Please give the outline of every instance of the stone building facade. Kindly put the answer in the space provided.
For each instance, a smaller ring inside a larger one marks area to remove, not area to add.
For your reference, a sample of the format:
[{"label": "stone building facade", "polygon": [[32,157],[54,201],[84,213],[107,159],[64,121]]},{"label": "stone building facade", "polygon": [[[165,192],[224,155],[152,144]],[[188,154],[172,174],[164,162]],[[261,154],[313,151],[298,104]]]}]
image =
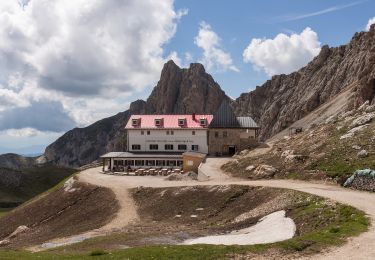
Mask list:
[{"label": "stone building facade", "polygon": [[209,155],[232,155],[239,151],[256,147],[259,128],[258,126],[251,117],[236,117],[232,109],[228,103],[223,102],[214,116],[209,128],[208,135],[208,139]]},{"label": "stone building facade", "polygon": [[216,156],[225,155],[232,155],[239,151],[246,149],[250,149],[257,146],[257,129],[227,128],[210,128],[208,133],[209,153],[211,155],[218,155]]}]

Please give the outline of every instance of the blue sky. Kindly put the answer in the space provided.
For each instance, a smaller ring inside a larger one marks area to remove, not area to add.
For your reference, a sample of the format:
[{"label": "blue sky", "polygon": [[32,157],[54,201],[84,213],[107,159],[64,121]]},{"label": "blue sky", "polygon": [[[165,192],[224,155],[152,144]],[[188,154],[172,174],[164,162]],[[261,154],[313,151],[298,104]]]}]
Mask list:
[{"label": "blue sky", "polygon": [[102,118],[110,116],[127,109],[131,101],[141,98],[146,99],[159,79],[163,64],[172,56],[180,66],[189,66],[189,62],[201,62],[230,97],[237,98],[241,93],[250,91],[276,74],[289,73],[305,65],[318,54],[322,45],[337,46],[348,43],[355,32],[365,30],[368,23],[375,22],[375,0],[265,0],[261,1],[249,0],[201,0],[130,0],[126,1],[110,0],[78,0],[74,1],[58,0],[51,1],[37,0],[9,0],[0,2],[0,93],[0,153],[10,152],[27,153],[42,152],[43,148],[67,131],[75,127],[84,127]]},{"label": "blue sky", "polygon": [[[358,1],[296,0],[290,0],[282,1],[278,0],[258,1],[240,0],[232,1],[226,0],[222,1],[208,0],[202,1],[178,0],[174,3],[177,9],[186,8],[190,11],[181,19],[176,35],[167,46],[167,50],[175,50],[180,53],[191,52],[194,58],[199,59],[201,51],[194,43],[193,39],[197,34],[200,22],[204,21],[211,25],[212,29],[218,34],[222,41],[222,45],[231,55],[240,72],[231,72],[219,73],[211,72],[222,87],[231,97],[238,97],[241,93],[264,83],[270,77],[263,72],[255,71],[250,64],[243,64],[242,53],[252,38],[273,38],[280,33],[290,34],[292,32],[300,33],[306,27],[312,28],[318,35],[320,43],[332,46],[339,46],[348,42],[356,31],[362,31],[370,18],[375,16],[375,1]],[[325,10],[336,6],[338,10],[297,20],[285,21],[284,17],[295,17]],[[344,7],[351,4],[354,6]]]}]

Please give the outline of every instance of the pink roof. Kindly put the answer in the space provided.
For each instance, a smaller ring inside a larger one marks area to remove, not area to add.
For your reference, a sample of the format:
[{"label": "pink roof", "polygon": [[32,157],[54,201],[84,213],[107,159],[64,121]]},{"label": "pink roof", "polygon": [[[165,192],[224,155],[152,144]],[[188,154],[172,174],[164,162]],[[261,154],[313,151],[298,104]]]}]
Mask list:
[{"label": "pink roof", "polygon": [[[182,129],[191,128],[195,129],[204,128],[208,128],[208,126],[211,122],[213,118],[213,115],[195,115],[195,120],[193,120],[193,114],[187,115],[132,115],[129,119],[125,128],[126,129]],[[132,119],[141,119],[140,125],[136,126],[132,125]],[[180,119],[186,119],[186,124],[183,126],[179,126],[178,121]],[[161,126],[155,126],[155,119],[162,119],[162,123]],[[206,119],[207,121],[206,126],[200,126],[200,119]]]}]

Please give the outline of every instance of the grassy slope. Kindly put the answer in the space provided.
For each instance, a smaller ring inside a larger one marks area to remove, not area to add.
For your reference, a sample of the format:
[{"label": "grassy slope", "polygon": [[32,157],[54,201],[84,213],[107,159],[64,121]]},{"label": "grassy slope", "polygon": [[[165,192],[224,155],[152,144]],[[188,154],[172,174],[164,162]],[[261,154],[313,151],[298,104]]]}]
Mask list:
[{"label": "grassy slope", "polygon": [[[337,123],[332,125],[317,126],[317,127],[294,136],[292,139],[288,140],[283,139],[277,142],[269,153],[254,157],[241,157],[235,162],[230,162],[223,166],[223,170],[237,177],[251,178],[254,174],[246,170],[246,167],[250,165],[267,164],[275,167],[279,170],[273,178],[281,178],[311,180],[330,179],[342,183],[358,169],[375,168],[375,139],[373,134],[375,131],[375,120],[365,129],[355,134],[352,138],[344,139],[339,138],[351,129],[350,122],[346,122],[342,120]],[[305,155],[307,158],[305,162],[292,162],[286,163],[285,158],[281,157],[282,152],[288,150],[293,150],[295,154]],[[358,158],[357,153],[360,151],[353,148],[354,144],[368,151],[368,157],[362,158]]]},{"label": "grassy slope", "polygon": [[0,202],[5,204],[10,203],[18,204],[24,202],[49,189],[73,174],[76,170],[65,168],[59,167],[51,165],[47,165],[43,166],[23,169],[14,173],[20,175],[20,181],[17,186],[13,185],[0,184]]},{"label": "grassy slope", "polygon": [[[260,245],[240,246],[202,245],[181,246],[179,245],[167,245],[139,247],[122,250],[109,251],[107,252],[100,249],[93,249],[90,245],[100,248],[100,241],[110,239],[109,236],[96,238],[71,246],[54,249],[48,252],[30,254],[32,253],[21,251],[0,251],[0,259],[92,259],[94,254],[96,259],[106,259],[110,257],[114,259],[222,259],[237,255],[249,255],[258,254],[267,256],[268,249],[276,250],[283,254],[308,254],[315,253],[330,246],[337,246],[345,243],[347,237],[355,236],[368,229],[370,222],[363,212],[349,206],[338,204],[333,208],[326,200],[313,195],[312,199],[301,202],[298,207],[291,209],[287,214],[297,222],[308,220],[310,224],[303,230],[299,230],[300,235],[288,240],[271,244]],[[84,251],[78,252],[73,248],[87,248]],[[119,233],[112,237],[118,239]]]}]

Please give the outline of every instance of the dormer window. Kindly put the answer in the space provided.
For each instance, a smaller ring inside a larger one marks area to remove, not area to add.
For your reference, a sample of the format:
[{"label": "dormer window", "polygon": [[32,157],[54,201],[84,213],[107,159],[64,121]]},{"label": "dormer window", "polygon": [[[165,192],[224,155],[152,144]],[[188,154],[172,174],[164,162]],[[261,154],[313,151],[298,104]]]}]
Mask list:
[{"label": "dormer window", "polygon": [[182,118],[178,119],[178,125],[181,126],[185,126],[186,124],[186,119],[185,118]]},{"label": "dormer window", "polygon": [[162,126],[162,119],[155,119],[155,126]]},{"label": "dormer window", "polygon": [[200,118],[200,125],[202,126],[206,126],[207,124],[207,119],[206,118],[202,118],[201,120]]},{"label": "dormer window", "polygon": [[132,126],[139,126],[140,124],[140,118],[136,118],[138,119],[132,119]]}]

